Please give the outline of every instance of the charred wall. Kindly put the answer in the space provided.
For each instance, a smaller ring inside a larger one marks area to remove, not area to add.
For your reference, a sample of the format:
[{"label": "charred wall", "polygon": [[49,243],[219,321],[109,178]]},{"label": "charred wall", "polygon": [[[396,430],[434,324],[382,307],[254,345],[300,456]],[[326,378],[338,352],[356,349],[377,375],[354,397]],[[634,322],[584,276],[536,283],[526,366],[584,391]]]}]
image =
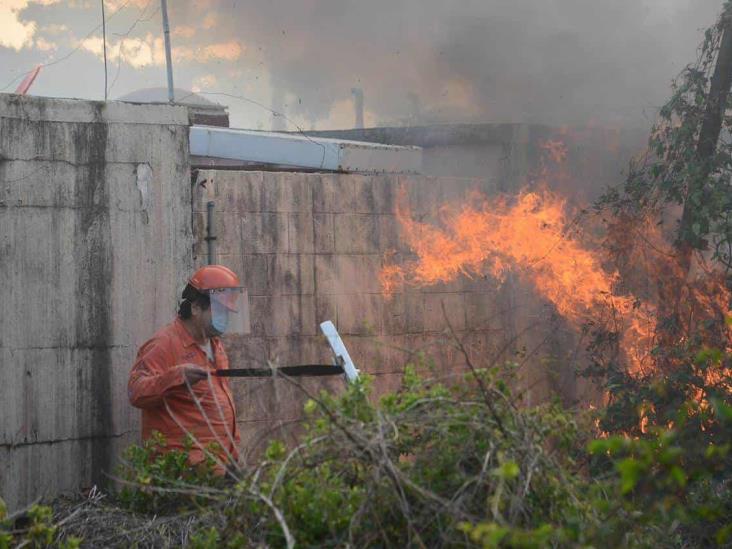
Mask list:
[{"label": "charred wall", "polygon": [[0,280],[0,455],[0,494],[13,508],[43,496],[103,483],[121,449],[139,436],[139,414],[129,406],[126,393],[127,375],[138,346],[174,314],[179,287],[191,265],[190,196],[188,157],[188,114],[184,108],[132,105],[0,95]]}]

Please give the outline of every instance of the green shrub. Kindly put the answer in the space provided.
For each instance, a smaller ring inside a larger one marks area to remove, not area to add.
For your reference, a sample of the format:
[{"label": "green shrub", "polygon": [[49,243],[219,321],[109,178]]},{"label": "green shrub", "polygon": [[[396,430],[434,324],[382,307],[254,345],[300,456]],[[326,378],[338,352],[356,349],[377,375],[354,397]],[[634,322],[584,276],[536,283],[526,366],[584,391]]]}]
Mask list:
[{"label": "green shrub", "polygon": [[29,547],[38,548],[54,546],[63,549],[79,549],[82,540],[74,536],[67,539],[59,539],[58,529],[53,520],[53,510],[48,506],[33,504],[25,512],[17,514],[14,521],[8,515],[5,502],[0,498],[0,549],[8,549],[12,547]]},{"label": "green shrub", "polygon": [[[520,406],[508,388],[515,369],[510,365],[504,369],[478,370],[449,386],[419,378],[413,367],[406,368],[401,389],[376,401],[370,395],[370,379],[351,385],[343,395],[310,394],[305,406],[304,434],[295,448],[273,441],[255,468],[236,471],[237,483],[223,487],[215,476],[190,471],[184,455],[173,454],[162,457],[150,448],[132,451],[130,477],[137,480],[125,497],[147,509],[163,507],[170,495],[157,489],[177,485],[205,512],[217,517],[214,528],[200,528],[189,540],[194,547],[269,545],[275,547],[297,544],[304,547],[350,546],[615,547],[690,547],[732,544],[732,466],[732,407],[721,385],[708,401],[680,400],[673,409],[670,404],[641,430],[626,434],[617,426],[600,439],[590,414],[565,410],[555,403],[531,407]],[[726,354],[711,352],[699,360],[728,361]],[[196,486],[207,486],[209,499],[197,498]],[[652,389],[662,395],[670,391],[659,379]]]},{"label": "green shrub", "polygon": [[[189,464],[189,453],[194,444],[190,437],[186,437],[183,450],[167,449],[166,439],[160,432],[154,432],[152,437],[144,442],[142,446],[133,445],[124,450],[123,463],[117,470],[123,486],[118,495],[119,502],[125,507],[138,512],[152,513],[171,512],[195,505],[204,505],[206,501],[204,496],[195,493],[195,487],[218,487],[223,485],[224,479],[216,473],[216,461],[208,454],[203,462],[194,466]],[[213,444],[208,449],[214,456],[219,449]]]}]

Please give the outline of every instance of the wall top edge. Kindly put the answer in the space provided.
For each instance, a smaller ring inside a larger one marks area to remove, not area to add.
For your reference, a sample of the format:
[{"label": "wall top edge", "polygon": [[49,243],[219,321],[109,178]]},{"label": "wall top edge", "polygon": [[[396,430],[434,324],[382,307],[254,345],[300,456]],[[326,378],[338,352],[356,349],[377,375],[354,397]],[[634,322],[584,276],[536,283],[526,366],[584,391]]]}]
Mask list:
[{"label": "wall top edge", "polygon": [[165,125],[189,126],[189,115],[187,107],[174,105],[148,104],[137,104],[114,101],[91,101],[87,100],[28,96],[14,94],[0,94],[0,118],[19,119],[37,122],[88,123]]}]

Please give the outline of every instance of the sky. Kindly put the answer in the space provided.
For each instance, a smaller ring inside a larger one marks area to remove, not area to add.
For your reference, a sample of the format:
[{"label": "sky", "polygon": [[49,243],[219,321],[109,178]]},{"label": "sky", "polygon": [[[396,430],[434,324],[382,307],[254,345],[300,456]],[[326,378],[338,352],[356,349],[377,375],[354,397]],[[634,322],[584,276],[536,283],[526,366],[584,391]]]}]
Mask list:
[{"label": "sky", "polygon": [[[672,78],[694,59],[705,28],[713,24],[723,4],[720,0],[168,0],[176,87],[204,93],[206,98],[228,106],[233,127],[271,129],[273,109],[284,114],[289,129],[328,129],[354,126],[352,87],[363,89],[366,126],[494,122],[521,122],[559,125],[650,126],[656,109],[669,97]],[[35,95],[104,99],[104,77],[101,0],[0,0],[0,91],[13,92],[25,73],[38,64],[44,65],[30,92]],[[114,99],[141,88],[167,86],[159,0],[103,0],[107,22],[108,98]]]}]

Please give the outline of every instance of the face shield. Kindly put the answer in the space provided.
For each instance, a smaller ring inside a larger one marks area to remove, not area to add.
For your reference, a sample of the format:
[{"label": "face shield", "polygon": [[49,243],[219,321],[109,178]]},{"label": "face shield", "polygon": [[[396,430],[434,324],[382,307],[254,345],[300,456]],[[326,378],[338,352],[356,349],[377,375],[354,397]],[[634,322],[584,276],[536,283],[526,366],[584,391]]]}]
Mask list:
[{"label": "face shield", "polygon": [[211,328],[219,335],[225,334],[238,335],[244,335],[250,333],[250,322],[248,296],[247,291],[241,288],[223,288],[225,289],[210,290],[209,293],[211,309]]}]

